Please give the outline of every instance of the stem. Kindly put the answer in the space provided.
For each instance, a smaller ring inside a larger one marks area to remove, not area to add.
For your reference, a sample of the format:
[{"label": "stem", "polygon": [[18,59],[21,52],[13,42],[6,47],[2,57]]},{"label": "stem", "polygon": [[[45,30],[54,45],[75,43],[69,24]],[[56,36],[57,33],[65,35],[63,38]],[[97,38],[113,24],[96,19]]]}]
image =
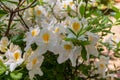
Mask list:
[{"label": "stem", "polygon": [[31,7],[37,0],[34,0],[31,4],[26,7],[22,9],[16,9],[14,12],[14,13],[25,10]]},{"label": "stem", "polygon": [[9,8],[0,0],[0,3],[10,12],[11,11],[10,8]]},{"label": "stem", "polygon": [[29,29],[29,28],[22,17],[19,13],[18,11],[18,16],[19,16],[22,22],[25,26],[25,28]]},{"label": "stem", "polygon": [[10,18],[9,19],[7,31],[5,32],[5,36],[8,36],[10,29],[11,24],[13,20],[15,14],[12,12],[10,14]]},{"label": "stem", "polygon": [[4,11],[9,12],[3,7],[0,3],[0,6]]},{"label": "stem", "polygon": [[23,10],[27,9],[33,5],[37,0],[34,0],[31,4],[24,8],[22,9],[18,9],[21,8],[19,7],[23,5],[22,4],[26,1],[24,0],[22,3],[21,0],[18,4],[17,8],[14,10],[13,10],[9,8],[0,0],[1,4],[9,11],[10,15],[9,22],[8,23],[8,27],[5,33],[5,36],[8,36],[10,29],[11,24],[13,20],[16,13],[18,12],[18,15],[21,19],[27,29],[28,29],[28,27],[19,13],[19,11],[23,11]]},{"label": "stem", "polygon": [[86,5],[85,6],[85,10],[84,15],[86,18],[86,13],[88,4],[88,0],[85,0]]}]

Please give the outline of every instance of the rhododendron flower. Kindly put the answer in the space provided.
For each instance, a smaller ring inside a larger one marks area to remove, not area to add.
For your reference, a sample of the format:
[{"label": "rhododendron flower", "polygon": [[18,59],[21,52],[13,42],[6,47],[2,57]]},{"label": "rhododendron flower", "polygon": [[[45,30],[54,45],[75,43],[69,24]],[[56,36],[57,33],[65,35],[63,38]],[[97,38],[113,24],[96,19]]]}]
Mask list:
[{"label": "rhododendron flower", "polygon": [[90,42],[90,44],[85,46],[87,53],[87,59],[89,59],[90,54],[97,57],[98,56],[98,52],[95,46],[96,46],[98,39],[99,41],[99,36],[93,33],[89,32],[85,33],[88,35],[88,39]]},{"label": "rhododendron flower", "polygon": [[2,37],[0,43],[0,51],[2,52],[6,52],[7,51],[7,47],[9,43],[8,38],[6,37]]},{"label": "rhododendron flower", "polygon": [[76,10],[76,8],[75,4],[73,0],[63,0],[62,3],[62,7],[63,9],[67,9],[68,5],[72,10]]},{"label": "rhododendron flower", "polygon": [[39,74],[41,77],[43,74],[43,73],[40,68],[40,66],[41,66],[44,59],[44,57],[43,56],[39,56],[35,54],[37,53],[35,53],[31,54],[32,55],[28,58],[28,62],[26,66],[26,67],[29,71],[29,78],[32,80],[34,76],[34,75]]},{"label": "rhododendron flower", "polygon": [[43,28],[41,31],[40,35],[39,36],[36,40],[36,45],[37,43],[38,47],[36,51],[36,53],[38,53],[40,54],[38,55],[43,54],[48,50],[51,51],[56,54],[59,52],[55,52],[57,48],[56,49],[58,42],[57,41],[57,37],[56,36],[52,31],[47,29],[48,28]]},{"label": "rhododendron flower", "polygon": [[26,41],[26,46],[25,50],[29,50],[28,49],[31,45],[31,44],[35,43],[35,41],[38,36],[40,32],[39,26],[38,26],[34,28],[30,28],[30,31],[26,33],[26,37],[25,37],[24,41]]},{"label": "rhododendron flower", "polygon": [[10,46],[10,50],[9,48],[8,51],[5,53],[8,60],[4,63],[8,66],[9,66],[11,72],[15,70],[15,68],[21,64],[22,64],[23,60],[21,57],[22,53],[22,52],[18,46],[11,44]]},{"label": "rhododendron flower", "polygon": [[97,73],[99,73],[104,79],[105,75],[105,71],[106,72],[109,59],[109,57],[101,56],[100,55],[100,60],[96,62],[95,63],[95,64],[98,69]]},{"label": "rhododendron flower", "polygon": [[72,66],[76,66],[76,61],[81,52],[81,47],[76,47],[70,42],[62,41],[61,46],[59,49],[60,50],[58,60],[57,58],[58,63],[62,63],[69,59],[71,60],[72,64]]}]

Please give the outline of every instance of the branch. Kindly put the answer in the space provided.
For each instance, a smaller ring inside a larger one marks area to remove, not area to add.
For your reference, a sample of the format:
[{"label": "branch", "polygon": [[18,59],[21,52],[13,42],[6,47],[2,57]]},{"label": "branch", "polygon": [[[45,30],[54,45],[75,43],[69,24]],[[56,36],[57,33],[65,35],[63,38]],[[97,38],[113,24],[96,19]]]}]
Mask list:
[{"label": "branch", "polygon": [[10,29],[11,24],[15,15],[12,11],[10,14],[9,22],[8,23],[8,27],[5,33],[5,36],[8,36]]},{"label": "branch", "polygon": [[[25,26],[25,28],[29,29],[29,28],[20,14],[19,11],[18,11],[18,16],[19,16],[21,20],[21,24],[22,22]],[[25,1],[26,0],[23,1],[19,0],[18,7],[17,5],[16,11],[18,9],[19,10],[20,6],[22,6],[22,5]]]},{"label": "branch", "polygon": [[25,26],[25,28],[29,29],[29,28],[22,17],[19,13],[18,11],[18,16],[19,16],[22,22]]},{"label": "branch", "polygon": [[0,0],[0,3],[10,12],[11,12],[10,8],[9,8]]},{"label": "branch", "polygon": [[0,3],[0,6],[3,10],[9,12],[3,7]]},{"label": "branch", "polygon": [[31,7],[37,0],[34,0],[31,4],[26,7],[22,9],[16,9],[14,12],[14,13],[25,10]]},{"label": "branch", "polygon": [[2,2],[1,1],[1,0],[0,1],[1,3],[8,11],[9,9],[10,16],[8,24],[8,27],[5,33],[5,36],[8,36],[10,29],[11,24],[13,20],[16,13],[18,12],[18,16],[19,16],[26,27],[28,30],[28,27],[25,23],[23,19],[19,13],[19,11],[23,11],[23,10],[27,9],[33,5],[37,0],[34,0],[31,4],[26,7],[22,9],[18,9],[21,8],[19,7],[23,5],[22,4],[27,0],[22,1],[24,2],[19,1],[19,2],[16,9],[13,10],[9,8]]}]

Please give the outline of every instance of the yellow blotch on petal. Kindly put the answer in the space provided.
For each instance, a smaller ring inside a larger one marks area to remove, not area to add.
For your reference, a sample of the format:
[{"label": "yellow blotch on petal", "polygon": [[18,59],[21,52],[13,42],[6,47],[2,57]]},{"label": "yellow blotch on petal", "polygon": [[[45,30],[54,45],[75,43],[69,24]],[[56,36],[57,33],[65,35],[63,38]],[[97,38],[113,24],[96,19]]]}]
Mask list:
[{"label": "yellow blotch on petal", "polygon": [[105,66],[105,65],[101,63],[100,66],[100,68],[104,68]]},{"label": "yellow blotch on petal", "polygon": [[34,58],[32,61],[32,65],[35,65],[37,62],[37,58]]},{"label": "yellow blotch on petal", "polygon": [[113,37],[114,42],[117,38],[116,36],[113,36]]},{"label": "yellow blotch on petal", "polygon": [[14,57],[16,61],[17,60],[20,58],[20,54],[21,53],[18,52],[14,53]]},{"label": "yellow blotch on petal", "polygon": [[8,45],[8,40],[3,40],[2,43],[6,45],[7,43]]},{"label": "yellow blotch on petal", "polygon": [[36,36],[37,34],[37,30],[32,30],[31,32],[32,36]]},{"label": "yellow blotch on petal", "polygon": [[69,2],[69,4],[71,7],[74,3],[73,2]]},{"label": "yellow blotch on petal", "polygon": [[72,48],[73,47],[69,44],[65,44],[64,47],[65,50],[70,51]]},{"label": "yellow blotch on petal", "polygon": [[41,10],[37,10],[37,15],[41,15],[42,11]]},{"label": "yellow blotch on petal", "polygon": [[44,33],[42,36],[43,41],[46,43],[48,43],[50,39],[50,34],[48,33]]},{"label": "yellow blotch on petal", "polygon": [[93,41],[93,37],[91,36],[89,36],[89,40],[92,41]]},{"label": "yellow blotch on petal", "polygon": [[80,23],[76,22],[75,21],[72,25],[73,30],[76,32],[78,32],[80,29]]},{"label": "yellow blotch on petal", "polygon": [[58,27],[56,28],[55,29],[55,33],[58,33],[60,29]]},{"label": "yellow blotch on petal", "polygon": [[67,5],[65,4],[62,5],[64,6],[62,7],[67,8]]}]

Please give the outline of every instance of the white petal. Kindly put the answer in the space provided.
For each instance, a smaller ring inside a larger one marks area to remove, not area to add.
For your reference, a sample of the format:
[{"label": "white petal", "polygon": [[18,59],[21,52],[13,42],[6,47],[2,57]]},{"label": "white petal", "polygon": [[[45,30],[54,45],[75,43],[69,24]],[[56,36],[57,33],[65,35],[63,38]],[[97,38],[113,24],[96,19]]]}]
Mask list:
[{"label": "white petal", "polygon": [[26,66],[27,69],[30,70],[32,69],[32,63],[28,63]]},{"label": "white petal", "polygon": [[18,66],[19,65],[22,64],[24,60],[22,58],[20,59],[16,62]]},{"label": "white petal", "polygon": [[34,75],[33,71],[29,71],[29,76],[30,80],[33,80]]},{"label": "white petal", "polygon": [[11,59],[6,62],[5,63],[6,65],[10,65],[15,62],[14,61],[14,60]]},{"label": "white petal", "polygon": [[35,50],[35,54],[36,52],[39,56],[40,55],[44,54],[47,50],[47,46],[45,45],[39,47]]},{"label": "white petal", "polygon": [[84,48],[86,48],[87,54],[91,54],[97,57],[98,56],[98,52],[94,45],[88,45]]},{"label": "white petal", "polygon": [[14,71],[17,66],[17,64],[16,63],[12,63],[10,66],[10,70],[11,72]]},{"label": "white petal", "polygon": [[72,65],[73,66],[75,67],[76,65],[76,61],[81,52],[81,47],[75,47],[74,51],[69,55]]},{"label": "white petal", "polygon": [[40,68],[37,68],[36,71],[37,71],[36,74],[39,74],[41,77],[43,74],[43,73]]},{"label": "white petal", "polygon": [[66,61],[69,57],[69,53],[60,53],[58,58],[57,59],[58,63],[60,64]]}]

